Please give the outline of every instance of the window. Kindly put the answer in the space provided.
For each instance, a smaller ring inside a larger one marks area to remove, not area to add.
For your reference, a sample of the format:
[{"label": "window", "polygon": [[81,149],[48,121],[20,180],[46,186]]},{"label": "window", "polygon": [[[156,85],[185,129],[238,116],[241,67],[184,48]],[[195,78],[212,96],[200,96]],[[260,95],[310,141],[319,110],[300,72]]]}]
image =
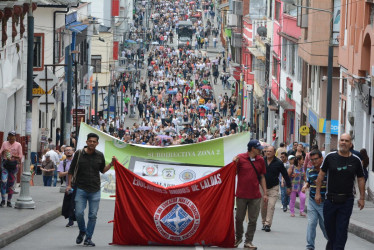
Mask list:
[{"label": "window", "polygon": [[280,15],[281,3],[277,1],[275,1],[275,18],[279,23],[280,19]]},{"label": "window", "polygon": [[287,55],[288,63],[288,73],[293,76],[295,75],[295,66],[296,48],[296,44],[292,42],[289,42],[288,45],[288,57]]},{"label": "window", "polygon": [[34,70],[43,70],[44,64],[44,33],[35,33],[34,36],[34,42],[33,61],[33,66]]},{"label": "window", "polygon": [[282,64],[282,69],[286,70],[287,66],[287,58],[288,44],[288,40],[287,40],[284,38],[282,38],[282,59],[281,66]]},{"label": "window", "polygon": [[60,29],[58,29],[55,34],[55,56],[54,63],[60,63],[64,57],[64,53],[63,52],[65,48],[64,39],[64,32],[62,28]]},{"label": "window", "polygon": [[93,72],[94,73],[101,73],[101,55],[92,55],[91,58],[91,65],[94,67]]},{"label": "window", "polygon": [[273,65],[272,76],[276,79],[278,78],[278,74],[279,68],[278,70],[279,64],[279,60],[277,58],[273,57]]}]

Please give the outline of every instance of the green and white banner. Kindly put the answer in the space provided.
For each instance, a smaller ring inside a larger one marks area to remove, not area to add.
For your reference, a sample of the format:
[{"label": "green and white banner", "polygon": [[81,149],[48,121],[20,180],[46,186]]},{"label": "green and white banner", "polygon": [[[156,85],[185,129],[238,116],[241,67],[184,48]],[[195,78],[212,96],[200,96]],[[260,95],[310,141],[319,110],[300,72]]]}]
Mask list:
[{"label": "green and white banner", "polygon": [[[230,163],[235,156],[240,153],[246,152],[247,148],[247,144],[250,139],[250,133],[248,132],[232,135],[199,143],[183,145],[177,145],[165,147],[160,147],[125,143],[84,123],[81,123],[78,143],[77,148],[80,149],[86,145],[86,141],[88,133],[95,133],[99,135],[99,143],[96,149],[104,153],[105,158],[108,163],[111,161],[112,156],[116,156],[119,162],[130,170],[150,181],[166,187],[180,184],[200,178]],[[103,197],[107,197],[115,192],[115,174],[114,169],[102,175],[102,185]]]}]

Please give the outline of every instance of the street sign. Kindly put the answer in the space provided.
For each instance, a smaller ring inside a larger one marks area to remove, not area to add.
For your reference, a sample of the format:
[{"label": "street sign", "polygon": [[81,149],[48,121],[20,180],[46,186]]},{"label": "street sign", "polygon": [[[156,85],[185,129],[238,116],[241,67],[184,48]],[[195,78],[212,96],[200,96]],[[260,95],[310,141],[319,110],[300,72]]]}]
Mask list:
[{"label": "street sign", "polygon": [[[78,124],[80,124],[82,121],[85,122],[85,109],[77,109],[78,120]],[[72,109],[73,121],[73,125],[75,128],[76,124],[76,118],[75,120],[76,114],[75,109]]]},{"label": "street sign", "polygon": [[303,136],[305,136],[309,134],[309,127],[305,126],[301,126],[300,129],[300,134]]},{"label": "street sign", "polygon": [[230,76],[227,81],[228,81],[230,85],[234,84],[237,80],[232,76]]},{"label": "street sign", "polygon": [[48,92],[58,83],[58,79],[53,73],[51,70],[47,69],[47,80],[46,78],[45,80],[46,76],[45,70],[41,71],[34,79],[34,82],[38,84],[40,88],[41,88],[45,91],[49,91]]},{"label": "street sign", "polygon": [[[42,95],[38,100],[39,110],[45,113],[46,111],[46,95]],[[53,96],[52,95],[48,95],[48,110],[49,112],[53,110],[54,110],[55,106],[55,100]]]},{"label": "street sign", "polygon": [[91,90],[86,90],[82,89],[80,92],[80,106],[90,106],[91,102]]}]

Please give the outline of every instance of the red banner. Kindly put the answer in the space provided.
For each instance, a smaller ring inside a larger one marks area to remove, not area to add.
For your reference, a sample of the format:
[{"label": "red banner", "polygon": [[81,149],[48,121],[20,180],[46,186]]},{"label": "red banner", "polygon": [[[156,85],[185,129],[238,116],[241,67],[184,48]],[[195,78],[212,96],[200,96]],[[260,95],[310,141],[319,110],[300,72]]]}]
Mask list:
[{"label": "red banner", "polygon": [[234,229],[234,200],[236,165],[232,163],[200,179],[188,183],[166,188],[146,180],[127,169],[117,162],[115,166],[116,176],[116,197],[113,236],[113,244],[122,245],[177,245],[234,247],[235,236]]},{"label": "red banner", "polygon": [[112,0],[112,16],[119,16],[120,5],[119,0]]},{"label": "red banner", "polygon": [[119,54],[118,55],[119,51],[119,42],[117,41],[113,41],[113,60],[118,60]]}]

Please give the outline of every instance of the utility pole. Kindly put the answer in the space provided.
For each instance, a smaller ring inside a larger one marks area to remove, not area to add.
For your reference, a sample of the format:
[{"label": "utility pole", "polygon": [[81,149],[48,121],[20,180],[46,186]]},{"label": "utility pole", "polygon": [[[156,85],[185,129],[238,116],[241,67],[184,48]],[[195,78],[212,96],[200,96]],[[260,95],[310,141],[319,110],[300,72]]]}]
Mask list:
[{"label": "utility pole", "polygon": [[98,81],[97,76],[96,74],[95,89],[95,122],[97,126],[99,120],[98,117]]},{"label": "utility pole", "polygon": [[70,52],[71,49],[69,45],[67,49],[69,50],[67,61],[68,61],[67,65],[67,94],[66,113],[66,124],[65,128],[66,144],[69,145],[70,145],[71,128],[71,122],[72,100],[72,56]]},{"label": "utility pole", "polygon": [[23,168],[23,172],[21,178],[21,187],[20,194],[15,204],[15,208],[20,208],[18,209],[26,208],[33,209],[36,207],[35,203],[30,195],[30,183],[31,175],[30,171],[31,159],[31,143],[32,121],[32,98],[33,76],[33,56],[34,28],[34,22],[32,0],[30,0],[27,20],[28,20],[27,28],[28,30],[27,34],[28,38],[27,61],[27,82],[26,105],[26,133],[27,151]]},{"label": "utility pole", "polygon": [[76,58],[75,59],[75,130],[77,138],[79,133],[78,128],[78,76],[77,78],[78,70],[78,62]]}]

